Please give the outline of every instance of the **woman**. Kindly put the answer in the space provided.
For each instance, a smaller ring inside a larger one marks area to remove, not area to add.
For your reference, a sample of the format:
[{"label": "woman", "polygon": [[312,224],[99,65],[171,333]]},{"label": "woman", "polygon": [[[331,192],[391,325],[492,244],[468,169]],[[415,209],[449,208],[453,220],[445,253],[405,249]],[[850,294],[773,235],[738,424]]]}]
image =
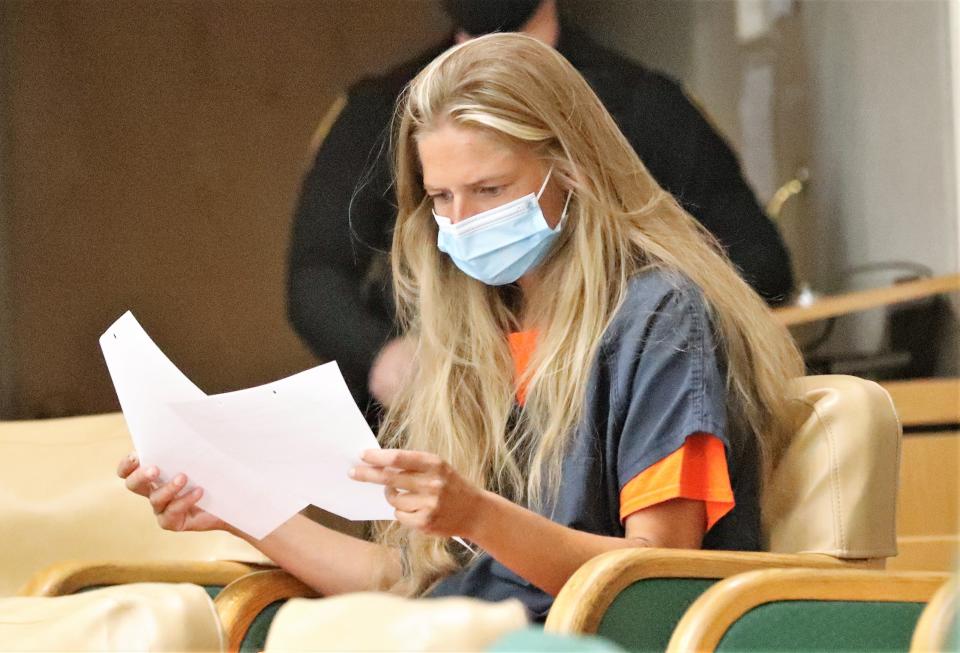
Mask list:
[{"label": "woman", "polygon": [[[759,547],[758,486],[788,442],[787,382],[803,372],[798,354],[789,337],[692,218],[656,184],[585,81],[561,55],[530,37],[500,34],[479,38],[446,51],[414,80],[398,106],[395,152],[398,217],[393,246],[393,272],[399,311],[417,352],[417,368],[386,416],[379,436],[386,449],[367,452],[351,475],[359,481],[383,484],[398,520],[380,526],[374,542],[359,541],[297,516],[254,546],[325,595],[386,587],[412,595],[462,594],[487,599],[520,598],[535,618],[543,618],[566,579],[589,558],[612,549],[637,546],[752,549]],[[118,469],[130,489],[149,497],[161,525],[174,531],[231,528],[195,506],[203,490],[182,494],[184,475],[157,487],[158,469],[141,469],[132,457]],[[471,541],[479,552],[465,550],[454,538]]]}]

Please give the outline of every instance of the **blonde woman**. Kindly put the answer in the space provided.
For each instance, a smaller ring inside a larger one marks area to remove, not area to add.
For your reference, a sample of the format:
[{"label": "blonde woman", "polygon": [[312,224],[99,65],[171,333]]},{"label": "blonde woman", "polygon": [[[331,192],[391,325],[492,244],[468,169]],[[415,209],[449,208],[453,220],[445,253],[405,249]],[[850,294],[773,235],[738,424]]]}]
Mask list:
[{"label": "blonde woman", "polygon": [[[694,548],[755,549],[759,544],[758,488],[787,443],[786,385],[803,371],[794,344],[695,221],[653,180],[588,85],[561,55],[530,37],[491,34],[445,51],[413,80],[398,107],[394,154],[399,215],[393,241],[393,272],[399,312],[416,352],[417,368],[386,416],[380,435],[385,449],[368,452],[351,475],[359,481],[382,484],[397,520],[380,526],[374,542],[359,541],[297,516],[254,546],[325,595],[380,588],[416,595],[467,595],[485,599],[520,598],[534,618],[543,618],[566,579],[589,558],[611,549],[641,546]],[[232,527],[194,506],[203,490],[181,493],[188,480],[181,474],[165,485],[154,484],[160,473],[130,458],[118,470],[131,490],[149,497],[161,526],[177,531]],[[472,542],[471,553],[453,538]]]}]

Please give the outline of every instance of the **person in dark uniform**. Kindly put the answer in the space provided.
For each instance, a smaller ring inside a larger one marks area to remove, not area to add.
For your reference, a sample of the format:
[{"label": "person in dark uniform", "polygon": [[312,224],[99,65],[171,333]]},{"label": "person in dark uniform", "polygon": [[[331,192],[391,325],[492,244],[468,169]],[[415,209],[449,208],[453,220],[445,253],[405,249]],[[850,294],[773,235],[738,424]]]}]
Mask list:
[{"label": "person in dark uniform", "polygon": [[743,177],[736,155],[689,99],[677,83],[595,43],[579,30],[560,19],[554,0],[445,0],[445,7],[459,28],[450,41],[379,77],[364,79],[350,88],[345,106],[319,149],[311,170],[305,176],[294,218],[288,265],[288,314],[293,327],[316,356],[323,360],[336,360],[360,407],[375,419],[371,396],[386,406],[409,373],[411,353],[409,342],[397,338],[386,257],[395,220],[388,150],[390,124],[398,94],[423,67],[453,43],[493,31],[522,31],[556,48],[586,78],[654,178],[718,239],[745,280],[771,305],[785,301],[793,287],[790,258],[775,224],[765,215]]}]

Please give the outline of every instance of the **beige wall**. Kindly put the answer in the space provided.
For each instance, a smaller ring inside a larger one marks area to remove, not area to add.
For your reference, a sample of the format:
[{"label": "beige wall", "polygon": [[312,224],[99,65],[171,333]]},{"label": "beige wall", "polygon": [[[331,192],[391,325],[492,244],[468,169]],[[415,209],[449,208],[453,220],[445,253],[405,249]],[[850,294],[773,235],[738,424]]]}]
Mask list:
[{"label": "beige wall", "polygon": [[[956,78],[950,80],[950,14],[947,0],[749,0],[738,6],[735,1],[663,0],[569,0],[569,9],[592,34],[639,61],[677,77],[700,99],[718,126],[741,154],[747,176],[762,202],[769,199],[774,189],[805,165],[812,176],[805,193],[786,206],[781,227],[799,276],[828,294],[889,284],[902,270],[850,276],[846,270],[865,264],[907,260],[927,265],[938,275],[957,271],[960,236],[958,225],[955,123],[960,115],[952,104]],[[872,351],[883,345],[883,313],[845,318],[828,347],[840,350]],[[764,35],[745,42],[737,40],[738,8],[761,4],[778,16]],[[960,310],[954,300],[952,330],[941,344],[943,374],[956,374],[959,368],[956,331]],[[772,81],[772,94],[767,99],[749,83],[765,76]]]},{"label": "beige wall", "polygon": [[[435,0],[337,0],[192,2],[9,0],[0,4],[3,87],[0,110],[0,417],[96,412],[116,408],[115,399],[95,339],[120,312],[130,307],[173,360],[207,392],[245,387],[305,368],[314,362],[285,322],[284,263],[290,218],[311,132],[336,92],[361,75],[394,63],[442,37],[446,26]],[[763,200],[771,182],[758,178],[755,163],[774,150],[777,180],[785,180],[801,161],[809,161],[815,178],[784,229],[802,275],[830,289],[840,288],[843,267],[890,258],[922,259],[940,273],[957,269],[956,191],[948,67],[946,2],[802,2],[769,42],[735,46],[736,4],[690,0],[564,0],[566,11],[599,40],[685,81],[735,146],[741,149]],[[781,91],[768,138],[747,132],[740,97],[747,71],[773,62]]]},{"label": "beige wall", "polygon": [[[15,375],[14,356],[11,333],[12,328],[10,300],[8,292],[7,253],[9,242],[7,231],[9,169],[7,167],[7,155],[8,130],[0,126],[0,417],[14,413]],[[0,44],[0,117],[7,115],[7,100],[9,96],[9,88],[7,84],[6,66],[1,64],[8,60],[5,46],[7,41],[3,40]]]},{"label": "beige wall", "polygon": [[[731,0],[707,2],[689,0],[568,0],[568,13],[601,42],[654,69],[661,71],[680,81],[741,158],[746,177],[761,203],[766,203],[781,184],[792,178],[804,160],[807,123],[805,96],[807,89],[804,61],[795,55],[800,51],[799,21],[794,15],[776,22],[767,36],[747,42],[738,41],[737,4]],[[794,255],[795,267],[803,272],[814,264],[802,239],[802,229],[796,228],[792,220],[786,220],[781,230]],[[764,90],[778,90],[776,99],[763,97]],[[770,89],[762,87],[769,80]],[[795,203],[789,210],[796,213]]]},{"label": "beige wall", "polygon": [[[810,275],[824,288],[875,286],[892,280],[898,272],[863,274],[844,280],[843,270],[868,263],[901,260],[923,263],[937,275],[958,271],[958,223],[950,62],[948,3],[942,0],[927,0],[911,3],[892,0],[871,2],[804,3],[805,48],[814,85],[810,88],[814,130],[811,134],[811,214],[817,217],[807,239],[821,263]],[[838,347],[869,346],[882,340],[882,324],[878,315],[861,315],[855,322],[857,337],[841,338]],[[952,358],[941,365],[944,373],[957,374],[957,313],[953,313],[954,331],[940,345]]]},{"label": "beige wall", "polygon": [[3,132],[8,135],[4,159],[5,231],[0,257],[8,263],[9,321],[0,331],[10,350],[0,374],[12,388],[4,417],[87,413],[115,409],[117,403],[96,341],[101,331],[126,309],[131,308],[160,346],[183,371],[209,393],[273,380],[311,365],[313,360],[290,329],[285,318],[284,269],[289,224],[310,135],[335,93],[363,74],[400,61],[443,37],[446,25],[435,3],[416,0],[164,2],[64,2],[3,2],[2,34],[9,91],[4,95]]}]

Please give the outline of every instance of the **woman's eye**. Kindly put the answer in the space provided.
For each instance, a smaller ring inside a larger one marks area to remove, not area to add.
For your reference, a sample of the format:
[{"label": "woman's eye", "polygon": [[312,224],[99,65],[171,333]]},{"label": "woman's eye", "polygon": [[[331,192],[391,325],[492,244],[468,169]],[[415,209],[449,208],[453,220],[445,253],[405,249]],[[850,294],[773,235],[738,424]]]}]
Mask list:
[{"label": "woman's eye", "polygon": [[479,190],[480,194],[494,197],[499,195],[502,191],[502,187],[498,186],[493,187],[487,186],[489,187],[481,187]]},{"label": "woman's eye", "polygon": [[429,195],[429,197],[434,204],[441,203],[445,203],[443,202],[449,201],[449,196],[445,193],[439,193],[435,194]]}]

